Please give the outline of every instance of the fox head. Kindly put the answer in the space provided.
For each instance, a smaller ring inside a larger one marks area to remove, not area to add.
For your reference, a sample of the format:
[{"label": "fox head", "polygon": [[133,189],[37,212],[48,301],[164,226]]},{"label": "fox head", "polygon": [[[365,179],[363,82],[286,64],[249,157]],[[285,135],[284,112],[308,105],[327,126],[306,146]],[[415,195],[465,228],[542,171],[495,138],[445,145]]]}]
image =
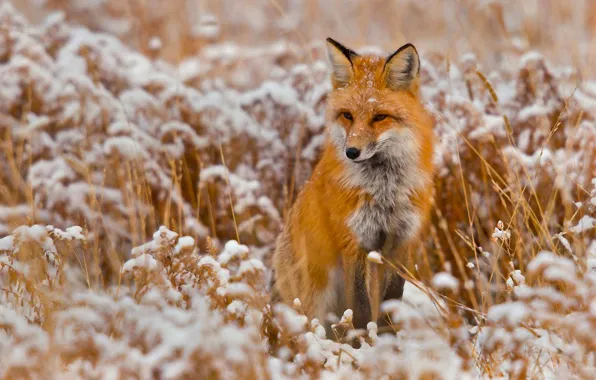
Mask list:
[{"label": "fox head", "polygon": [[332,71],[331,79],[333,88],[328,98],[326,119],[329,136],[340,157],[350,162],[363,163],[374,157],[385,158],[415,154],[430,149],[432,133],[432,123],[418,97],[420,60],[416,48],[411,44],[404,45],[388,56],[368,55],[360,55],[332,39],[327,38],[327,49]]}]

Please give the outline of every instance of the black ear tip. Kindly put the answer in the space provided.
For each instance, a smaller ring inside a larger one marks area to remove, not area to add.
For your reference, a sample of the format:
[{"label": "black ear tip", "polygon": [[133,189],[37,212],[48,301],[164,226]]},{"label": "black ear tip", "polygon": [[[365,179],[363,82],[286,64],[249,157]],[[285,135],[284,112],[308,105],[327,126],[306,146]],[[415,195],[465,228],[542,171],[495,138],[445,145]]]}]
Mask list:
[{"label": "black ear tip", "polygon": [[326,40],[326,42],[341,50],[347,49],[342,45],[342,44],[330,37],[327,37]]},{"label": "black ear tip", "polygon": [[395,56],[401,52],[409,48],[412,48],[416,56],[418,56],[418,54],[417,50],[413,44],[409,43],[405,44],[398,49],[387,57],[387,61],[389,61]]},{"label": "black ear tip", "polygon": [[411,43],[407,43],[398,49],[398,51],[402,51],[408,48],[412,48],[417,55],[418,53],[416,47]]},{"label": "black ear tip", "polygon": [[353,57],[358,55],[357,53],[350,49],[346,47],[332,38],[329,37],[325,40],[332,45],[337,49],[342,52],[343,55],[350,59]]}]

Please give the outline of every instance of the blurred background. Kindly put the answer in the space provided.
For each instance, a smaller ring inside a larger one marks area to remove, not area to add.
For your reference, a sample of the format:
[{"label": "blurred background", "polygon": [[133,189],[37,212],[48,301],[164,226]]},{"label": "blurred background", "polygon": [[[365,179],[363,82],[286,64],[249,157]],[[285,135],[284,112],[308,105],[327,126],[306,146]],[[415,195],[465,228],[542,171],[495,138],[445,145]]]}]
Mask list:
[{"label": "blurred background", "polygon": [[423,51],[432,51],[447,55],[457,61],[462,54],[472,52],[488,67],[500,64],[509,58],[508,53],[536,49],[557,63],[573,65],[591,74],[596,52],[596,2],[588,0],[365,0],[153,0],[20,0],[13,3],[31,20],[38,23],[51,10],[62,10],[69,20],[77,22],[93,30],[113,34],[140,51],[147,53],[154,52],[157,37],[161,43],[160,56],[173,63],[200,52],[207,45],[220,43],[257,46],[281,40],[307,45],[312,41],[322,41],[328,35],[350,46],[375,45],[390,51],[407,42],[413,42]]}]

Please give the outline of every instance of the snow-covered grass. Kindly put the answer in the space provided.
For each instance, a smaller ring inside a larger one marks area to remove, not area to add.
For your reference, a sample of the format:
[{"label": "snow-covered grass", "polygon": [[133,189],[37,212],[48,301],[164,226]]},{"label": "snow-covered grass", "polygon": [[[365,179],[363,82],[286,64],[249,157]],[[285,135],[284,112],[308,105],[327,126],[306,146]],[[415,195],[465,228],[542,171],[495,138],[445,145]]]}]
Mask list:
[{"label": "snow-covered grass", "polygon": [[[141,379],[218,378],[542,378],[596,378],[596,202],[596,82],[572,68],[562,67],[522,45],[495,69],[484,69],[472,54],[456,58],[422,50],[422,96],[436,118],[436,176],[432,222],[425,234],[425,247],[419,252],[404,252],[403,265],[393,268],[408,280],[403,301],[387,301],[381,308],[393,316],[394,326],[381,328],[370,322],[366,331],[353,330],[350,311],[322,322],[304,317],[299,299],[291,305],[269,305],[269,257],[285,214],[321,152],[325,99],[329,86],[321,42],[276,42],[258,47],[211,44],[178,64],[157,59],[154,53],[136,51],[125,33],[109,30],[119,38],[72,24],[57,13],[35,26],[6,2],[0,3],[0,336],[0,378],[137,378]],[[170,40],[153,36],[147,40],[151,51],[163,49]],[[210,18],[197,33],[216,36],[216,19]],[[74,1],[53,2],[72,15]],[[381,257],[372,251],[367,258],[380,263]],[[335,325],[334,331],[324,331],[328,321]],[[88,2],[100,7],[112,2]]]}]

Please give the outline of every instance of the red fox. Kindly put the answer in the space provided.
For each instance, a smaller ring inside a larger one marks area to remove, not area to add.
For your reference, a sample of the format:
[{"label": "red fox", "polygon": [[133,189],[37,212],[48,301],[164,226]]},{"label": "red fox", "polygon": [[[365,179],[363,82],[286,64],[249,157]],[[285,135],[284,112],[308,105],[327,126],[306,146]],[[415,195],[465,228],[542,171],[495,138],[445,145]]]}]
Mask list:
[{"label": "red fox", "polygon": [[[393,271],[382,269],[375,289],[366,255],[371,251],[384,251],[384,259],[394,263],[405,259],[406,251],[419,243],[419,231],[427,221],[431,202],[433,167],[433,120],[419,99],[419,56],[413,44],[406,44],[387,57],[358,54],[328,37],[327,49],[332,68],[331,80],[333,88],[328,97],[326,116],[326,141],[322,157],[289,212],[284,229],[278,238],[273,258],[274,276],[272,301],[291,302],[298,297],[307,316],[324,321],[329,312],[339,315],[348,308],[353,310],[353,323],[356,328],[363,328],[378,316],[380,300],[401,298],[405,281]],[[379,299],[371,304],[371,295],[376,293]]]}]

